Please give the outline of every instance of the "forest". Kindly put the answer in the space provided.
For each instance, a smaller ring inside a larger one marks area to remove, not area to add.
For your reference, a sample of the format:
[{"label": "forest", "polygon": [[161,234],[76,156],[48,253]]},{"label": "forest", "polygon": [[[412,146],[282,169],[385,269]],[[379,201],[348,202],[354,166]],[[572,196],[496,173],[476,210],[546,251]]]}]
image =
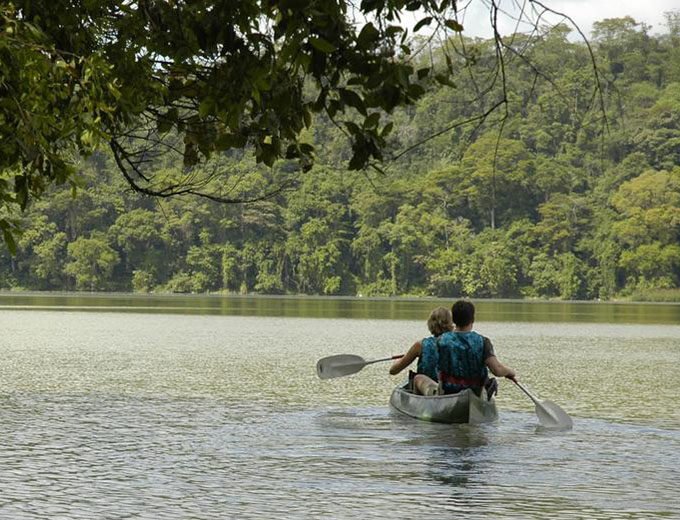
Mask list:
[{"label": "forest", "polygon": [[[249,150],[226,150],[201,167],[229,172],[222,189],[234,196],[246,196],[256,187],[274,185],[286,187],[265,199],[247,204],[225,204],[198,197],[146,197],[129,189],[110,152],[101,149],[79,163],[77,187],[66,184],[51,188],[16,217],[20,222],[15,255],[5,248],[0,251],[0,284],[3,289],[206,293],[392,296],[396,295],[492,298],[512,298],[680,300],[680,12],[667,13],[667,25],[658,33],[628,17],[597,22],[588,45],[571,37],[570,29],[560,24],[539,39],[514,38],[519,58],[506,66],[504,82],[492,85],[507,96],[505,105],[478,124],[457,124],[490,107],[474,106],[462,93],[475,91],[478,79],[461,69],[455,88],[433,83],[415,104],[382,117],[390,122],[383,133],[392,154],[381,167],[354,171],[346,165],[352,154],[346,130],[320,114],[303,133],[316,150],[315,165],[286,184],[294,165],[282,158],[269,167],[256,162]],[[485,59],[494,52],[492,40],[470,39],[466,43],[478,55],[476,69],[483,76]],[[173,178],[183,167],[181,160],[154,163],[155,175]],[[378,124],[367,117],[362,125]]]}]

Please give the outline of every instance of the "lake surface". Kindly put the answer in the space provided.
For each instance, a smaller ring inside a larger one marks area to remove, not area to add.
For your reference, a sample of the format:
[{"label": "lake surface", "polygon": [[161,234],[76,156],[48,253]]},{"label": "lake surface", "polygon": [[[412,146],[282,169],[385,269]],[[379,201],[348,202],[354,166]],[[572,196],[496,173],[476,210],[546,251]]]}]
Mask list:
[{"label": "lake surface", "polygon": [[565,304],[572,307],[520,303],[517,321],[508,319],[513,302],[479,302],[477,330],[493,339],[499,358],[516,369],[521,379],[542,398],[556,401],[575,418],[571,432],[541,432],[531,402],[506,380],[499,385],[500,422],[481,426],[430,424],[404,418],[388,408],[389,393],[402,378],[387,375],[387,365],[374,365],[351,377],[320,382],[313,369],[318,358],[336,353],[355,353],[370,359],[403,352],[415,340],[427,334],[424,320],[435,301],[371,301],[295,299],[161,298],[0,295],[0,518],[214,519],[239,518],[413,518],[422,514],[437,518],[680,518],[677,489],[680,446],[680,414],[677,369],[680,359],[678,306],[615,306],[601,315],[599,304]]}]

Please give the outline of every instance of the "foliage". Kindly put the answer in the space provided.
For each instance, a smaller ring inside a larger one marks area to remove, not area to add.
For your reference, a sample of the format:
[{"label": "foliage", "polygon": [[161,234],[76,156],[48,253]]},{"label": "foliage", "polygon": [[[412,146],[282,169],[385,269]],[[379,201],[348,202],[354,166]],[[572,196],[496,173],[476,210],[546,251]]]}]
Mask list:
[{"label": "foliage", "polygon": [[[388,172],[356,174],[346,166],[356,152],[328,115],[313,117],[304,135],[318,152],[316,162],[306,173],[287,160],[276,160],[271,168],[236,150],[210,150],[211,161],[197,166],[197,176],[210,179],[214,168],[229,172],[229,182],[214,177],[202,187],[235,199],[245,198],[294,174],[297,188],[248,205],[228,205],[197,198],[144,199],[126,189],[113,152],[96,151],[75,165],[76,199],[69,184],[44,187],[44,198],[29,205],[21,216],[4,211],[5,227],[20,226],[15,256],[0,252],[0,281],[5,288],[200,292],[410,295],[584,299],[674,297],[680,285],[680,158],[676,141],[680,131],[678,27],[673,25],[669,34],[652,36],[632,19],[603,21],[593,43],[603,75],[606,126],[590,89],[592,63],[583,44],[570,42],[563,26],[538,39],[517,36],[512,44],[523,46],[533,64],[518,59],[506,71],[508,113],[501,125],[492,118],[472,128],[456,125],[474,114],[476,100],[458,98],[449,87],[421,77],[427,88],[408,108],[395,108],[388,118],[396,124],[386,141],[387,150],[408,149],[433,133],[440,134],[389,164]],[[184,175],[184,159],[155,159],[147,167],[166,179]],[[494,41],[464,40],[468,49],[477,48],[478,66],[492,74]],[[468,69],[454,69],[450,74],[462,93],[475,91]],[[335,53],[317,40],[303,51],[312,56]],[[6,169],[1,179],[9,192],[20,170]],[[552,83],[537,81],[535,66],[552,74]],[[159,49],[168,44],[154,30],[148,36]],[[87,31],[73,35],[72,45],[82,45]],[[448,56],[442,51],[433,63],[445,68]],[[348,115],[361,128],[363,115],[359,112]],[[312,82],[305,87],[318,96],[320,87]],[[115,111],[109,120],[114,127],[121,112]],[[380,125],[387,124],[388,115],[381,109]],[[120,88],[135,89],[115,78]],[[500,84],[493,94],[503,96]]]},{"label": "foliage", "polygon": [[[314,158],[314,145],[307,139],[315,113],[329,118],[351,142],[348,167],[355,171],[381,159],[393,124],[386,116],[396,108],[413,104],[424,96],[429,83],[452,85],[453,63],[445,68],[421,64],[422,41],[412,35],[428,27],[431,41],[458,34],[464,29],[457,19],[465,15],[454,0],[386,0],[361,2],[358,6],[344,0],[273,1],[233,0],[170,2],[163,0],[95,0],[84,2],[45,0],[13,0],[0,6],[0,82],[3,91],[0,106],[0,172],[13,171],[14,178],[0,186],[3,202],[24,206],[52,183],[74,182],[74,156],[87,155],[102,141],[110,145],[118,167],[134,190],[162,197],[192,193],[227,202],[263,199],[291,185],[300,170],[309,170]],[[209,161],[229,149],[238,155],[244,148],[253,152],[257,162],[272,166],[279,158],[297,161],[291,178],[278,180],[273,186],[258,184],[253,190],[234,197],[223,185],[206,185],[214,177],[229,185],[230,174]],[[181,167],[158,169],[159,162],[176,163],[165,155],[181,155]],[[401,18],[407,13],[417,13],[417,23],[412,27]],[[0,220],[11,244],[10,220]],[[208,170],[193,167],[212,163]],[[153,157],[154,168],[146,168]]]}]

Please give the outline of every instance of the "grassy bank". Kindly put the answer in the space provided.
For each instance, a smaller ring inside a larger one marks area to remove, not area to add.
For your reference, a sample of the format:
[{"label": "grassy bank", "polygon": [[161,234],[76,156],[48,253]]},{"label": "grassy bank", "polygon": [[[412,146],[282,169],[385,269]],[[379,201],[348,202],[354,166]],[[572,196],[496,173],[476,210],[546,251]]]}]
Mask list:
[{"label": "grassy bank", "polygon": [[655,289],[636,291],[631,296],[631,301],[638,302],[667,302],[680,303],[680,289],[676,288],[671,289]]}]

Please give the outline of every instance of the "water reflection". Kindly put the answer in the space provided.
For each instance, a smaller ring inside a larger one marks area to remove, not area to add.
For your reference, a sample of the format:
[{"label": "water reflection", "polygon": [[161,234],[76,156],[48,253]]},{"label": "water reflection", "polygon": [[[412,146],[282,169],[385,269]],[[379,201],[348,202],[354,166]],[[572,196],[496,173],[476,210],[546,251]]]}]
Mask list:
[{"label": "water reflection", "polygon": [[443,424],[418,421],[390,408],[389,414],[394,426],[411,432],[412,436],[405,442],[416,447],[433,447],[457,449],[461,450],[488,445],[487,430],[494,427],[493,423],[477,425],[461,424]]},{"label": "water reflection", "polygon": [[[451,304],[452,299],[422,298],[415,299],[331,297],[278,296],[102,294],[74,293],[0,293],[0,309],[28,309],[162,313],[248,316],[310,317],[323,318],[371,319],[425,319],[433,307]],[[680,304],[655,303],[595,302],[558,302],[511,300],[477,300],[478,316],[485,321],[515,322],[648,323],[660,323],[675,324],[680,323]]]},{"label": "water reflection", "polygon": [[437,483],[454,488],[460,488],[475,484],[475,475],[481,471],[481,465],[485,464],[480,448],[488,445],[489,439],[485,433],[490,425],[448,425],[448,428],[441,428],[436,431],[427,431],[422,437],[423,442],[421,446],[426,449],[430,462],[425,478]]},{"label": "water reflection", "polygon": [[[330,447],[336,457],[345,449],[344,469],[363,462],[353,441],[332,429],[337,417],[344,426],[354,413],[361,418],[359,436],[361,447],[372,438],[373,453],[370,477],[417,500],[418,506],[393,494],[389,502],[403,513],[428,510],[443,512],[451,510],[462,514],[508,518],[661,518],[680,513],[673,501],[673,485],[669,472],[677,474],[669,453],[680,448],[680,435],[674,431],[643,429],[590,420],[579,421],[577,429],[569,432],[535,431],[534,418],[529,414],[505,413],[500,423],[478,426],[429,424],[389,413],[393,428],[385,429],[380,410],[353,409],[332,412],[330,422],[319,416],[327,437],[333,439]],[[648,440],[643,446],[639,441],[641,434]],[[354,435],[343,426],[344,435]],[[665,446],[658,452],[657,441]],[[360,492],[353,488],[353,496]]]}]

